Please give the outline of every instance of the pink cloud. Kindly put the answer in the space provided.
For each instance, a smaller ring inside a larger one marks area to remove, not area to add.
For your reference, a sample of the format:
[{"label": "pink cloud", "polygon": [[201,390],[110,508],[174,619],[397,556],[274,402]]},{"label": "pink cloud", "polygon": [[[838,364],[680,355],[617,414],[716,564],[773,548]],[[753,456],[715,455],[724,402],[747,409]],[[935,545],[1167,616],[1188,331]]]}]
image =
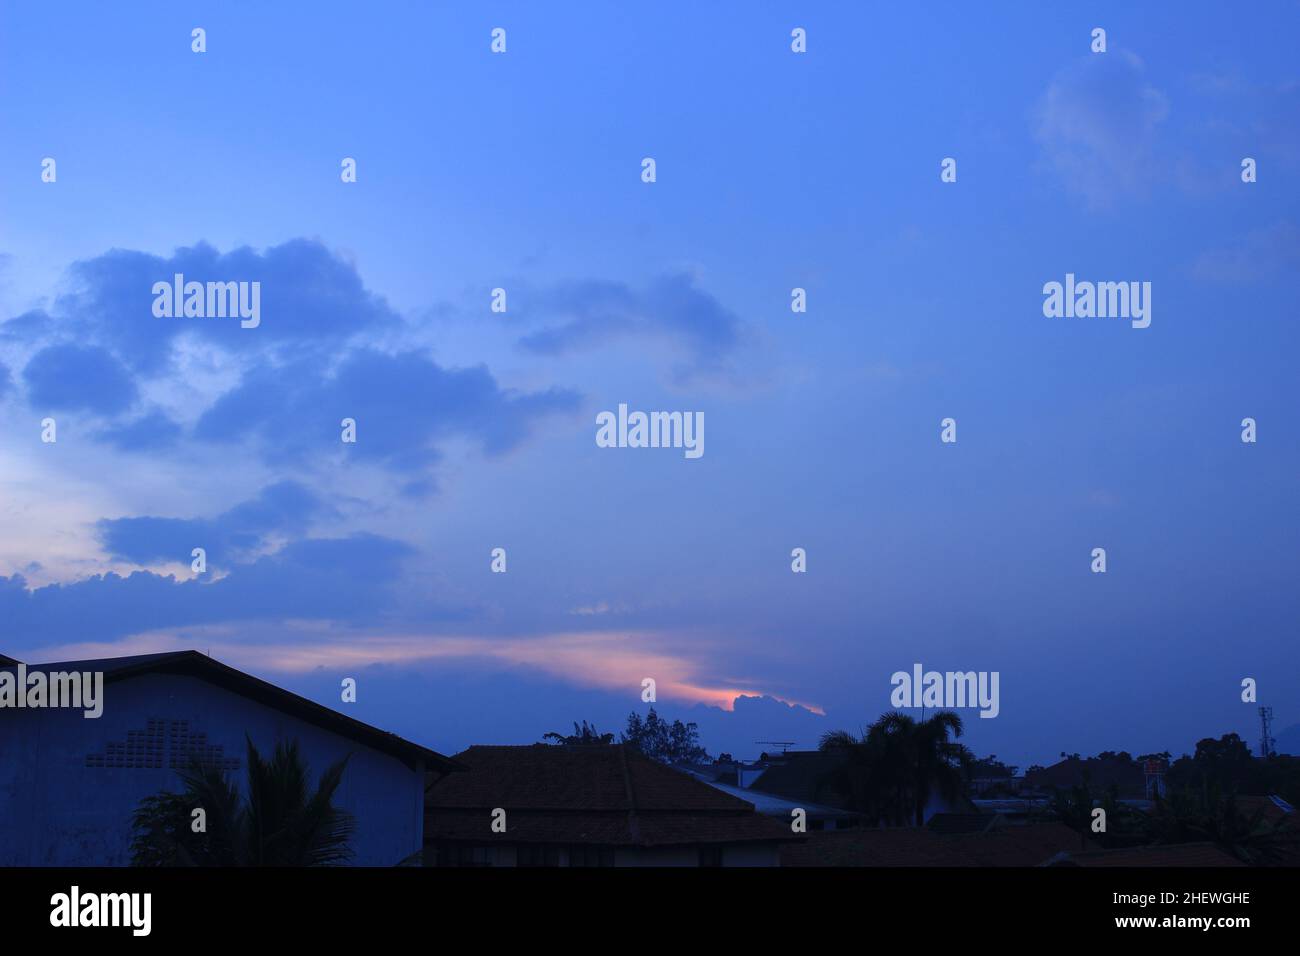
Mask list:
[{"label": "pink cloud", "polygon": [[699,665],[684,654],[668,650],[680,637],[653,632],[595,631],[565,632],[525,637],[486,637],[466,635],[360,635],[311,622],[293,622],[276,626],[266,640],[249,641],[248,627],[215,626],[143,633],[115,642],[89,642],[42,649],[42,660],[72,660],[198,649],[236,667],[253,672],[305,673],[320,668],[343,670],[378,664],[414,665],[447,661],[488,660],[535,670],[577,686],[640,694],[644,678],[655,679],[657,697],[687,704],[701,703],[730,712],[740,696],[766,696],[824,715],[822,708],[790,699],[751,684],[709,682],[701,677]]}]

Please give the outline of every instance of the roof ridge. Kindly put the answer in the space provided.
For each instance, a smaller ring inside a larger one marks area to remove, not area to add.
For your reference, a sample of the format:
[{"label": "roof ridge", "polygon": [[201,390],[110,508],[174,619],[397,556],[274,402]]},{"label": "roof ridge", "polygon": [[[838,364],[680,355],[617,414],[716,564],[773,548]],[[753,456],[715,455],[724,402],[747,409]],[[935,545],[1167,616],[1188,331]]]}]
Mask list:
[{"label": "roof ridge", "polygon": [[238,669],[193,649],[185,649],[140,655],[44,663],[30,666],[30,670],[44,670],[75,665],[82,667],[101,665],[106,683],[114,683],[152,673],[178,674],[201,680],[344,737],[348,737],[403,761],[410,767],[420,759],[449,771],[464,770],[463,766],[444,755],[322,704],[288,689]]}]

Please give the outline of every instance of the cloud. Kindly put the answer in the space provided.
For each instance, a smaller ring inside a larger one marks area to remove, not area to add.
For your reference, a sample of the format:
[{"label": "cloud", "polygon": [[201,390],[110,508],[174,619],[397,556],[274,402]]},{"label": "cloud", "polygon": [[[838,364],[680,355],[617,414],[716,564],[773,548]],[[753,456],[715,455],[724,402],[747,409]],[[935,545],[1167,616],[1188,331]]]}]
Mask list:
[{"label": "cloud", "polygon": [[[421,338],[379,295],[367,290],[355,268],[314,240],[296,239],[260,252],[244,247],[223,254],[203,241],[166,257],[119,249],[75,263],[69,270],[69,286],[49,311],[31,310],[0,325],[0,339],[37,349],[24,371],[29,401],[36,410],[86,411],[109,419],[130,415],[142,394],[151,401],[148,409],[88,433],[96,440],[124,452],[161,452],[197,442],[243,446],[269,464],[299,467],[341,452],[403,476],[398,493],[409,498],[428,497],[438,486],[428,469],[441,459],[440,443],[465,438],[490,455],[505,453],[527,439],[543,416],[577,411],[582,399],[576,391],[556,387],[524,392],[501,386],[486,367],[447,368],[408,344]],[[242,329],[237,318],[158,318],[153,313],[153,285],[179,274],[187,281],[261,282],[261,325]],[[344,446],[339,436],[344,417],[357,420],[358,442]]]},{"label": "cloud", "polygon": [[52,410],[88,410],[103,414],[111,415],[129,408],[136,401],[137,391],[135,383],[124,365],[106,349],[97,346],[57,345],[42,349],[28,363],[23,373],[28,389],[29,402],[34,406]]},{"label": "cloud", "polygon": [[12,376],[8,367],[0,364],[0,398],[4,397],[12,387]]},{"label": "cloud", "polygon": [[41,310],[30,310],[0,324],[0,340],[13,341],[34,341],[45,331],[51,327],[51,320],[48,314]]},{"label": "cloud", "polygon": [[622,605],[611,605],[607,602],[601,601],[593,604],[577,606],[568,610],[568,614],[582,617],[626,613],[629,609]]},{"label": "cloud", "polygon": [[533,294],[523,316],[552,322],[518,340],[523,349],[540,355],[560,355],[630,339],[662,343],[680,357],[674,373],[681,380],[724,370],[724,361],[745,341],[746,328],[739,318],[708,293],[698,288],[691,275],[677,274],[658,277],[641,291],[624,283],[604,280],[585,280],[565,282]]},{"label": "cloud", "polygon": [[[208,442],[253,441],[268,460],[276,462],[301,460],[346,447],[349,453],[397,472],[414,473],[438,461],[437,441],[457,436],[473,439],[490,455],[507,451],[527,437],[536,421],[545,415],[577,411],[581,397],[571,390],[555,388],[529,394],[501,388],[484,366],[447,370],[417,351],[390,355],[363,348],[347,355],[330,376],[323,377],[316,364],[300,363],[280,368],[262,366],[254,369],[201,416],[195,428],[195,437]],[[340,423],[345,417],[357,421],[356,445],[342,446]]]},{"label": "cloud", "polygon": [[109,641],[154,630],[240,621],[319,620],[359,626],[377,626],[393,603],[393,589],[403,561],[414,552],[407,544],[367,533],[341,538],[300,540],[277,552],[234,567],[226,577],[214,582],[178,579],[142,570],[123,576],[113,573],[30,589],[21,575],[0,578],[0,619],[6,623],[6,632],[32,648],[86,640],[90,630],[97,640]]},{"label": "cloud", "polygon": [[1082,194],[1093,205],[1106,205],[1120,194],[1143,191],[1152,177],[1151,154],[1160,125],[1169,113],[1167,96],[1148,82],[1143,62],[1131,52],[1116,50],[1103,54],[1093,54],[1060,71],[1052,81],[1038,105],[1037,138],[1047,158],[1070,188]]},{"label": "cloud", "polygon": [[[164,371],[175,338],[184,332],[197,334],[236,352],[259,351],[291,343],[299,354],[328,355],[342,341],[364,332],[376,332],[400,326],[400,319],[381,297],[367,290],[354,267],[314,240],[295,239],[260,253],[246,246],[222,254],[205,242],[177,250],[169,258],[131,250],[112,250],[100,256],[74,263],[69,272],[72,289],[56,299],[53,312],[58,326],[92,342],[114,347],[136,372],[154,375]],[[154,282],[171,283],[177,273],[187,281],[260,282],[261,324],[255,329],[242,329],[237,318],[160,318],[153,315]]]},{"label": "cloud", "polygon": [[109,444],[122,451],[132,452],[155,451],[176,446],[182,434],[182,427],[161,411],[154,410],[133,421],[108,427],[94,434],[95,439]]},{"label": "cloud", "polygon": [[247,554],[264,546],[272,533],[289,534],[302,532],[312,520],[331,512],[313,492],[295,481],[286,480],[265,488],[257,498],[239,505],[212,519],[190,519],[151,517],[134,517],[100,520],[96,526],[103,546],[115,558],[137,563],[189,561],[193,547],[204,547],[210,566],[224,566],[235,557]]},{"label": "cloud", "polygon": [[820,708],[792,702],[755,688],[717,683],[703,676],[699,663],[688,656],[665,649],[672,636],[649,632],[597,631],[552,633],[528,637],[461,634],[366,634],[294,624],[288,630],[248,640],[248,628],[217,624],[180,633],[169,627],[114,642],[80,640],[32,654],[25,648],[6,648],[21,659],[77,659],[82,656],[111,656],[184,649],[199,644],[232,665],[259,672],[302,674],[321,668],[352,671],[374,665],[414,666],[480,661],[538,672],[572,686],[620,692],[639,702],[644,677],[654,676],[658,700],[687,704],[701,704],[727,712],[740,707],[820,715]]},{"label": "cloud", "polygon": [[[790,749],[801,750],[816,749],[823,734],[839,726],[826,717],[821,708],[809,708],[770,696],[744,695],[736,698],[729,711],[701,705],[686,710],[680,717],[698,724],[701,740],[711,754],[729,753],[740,759],[757,757],[760,752],[782,749],[773,742],[790,742]],[[861,728],[850,726],[844,729],[856,731]]]},{"label": "cloud", "polygon": [[1192,263],[1191,272],[1196,278],[1220,282],[1253,282],[1284,271],[1292,271],[1300,267],[1300,230],[1292,222],[1279,222],[1265,228],[1254,230],[1223,247],[1203,253]]}]

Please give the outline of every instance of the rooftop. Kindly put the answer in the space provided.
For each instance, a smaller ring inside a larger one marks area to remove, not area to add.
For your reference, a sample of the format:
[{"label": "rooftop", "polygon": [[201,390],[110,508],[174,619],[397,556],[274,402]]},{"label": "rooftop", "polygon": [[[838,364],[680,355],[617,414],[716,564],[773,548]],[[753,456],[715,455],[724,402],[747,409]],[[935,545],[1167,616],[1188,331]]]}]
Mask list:
[{"label": "rooftop", "polygon": [[614,846],[648,846],[796,840],[789,827],[756,813],[753,804],[653,760],[624,745],[559,746],[540,744],[525,746],[473,746],[453,758],[469,771],[436,780],[426,793],[425,840],[483,841],[490,837],[491,810],[501,808],[507,811],[508,841],[515,843],[575,843]]},{"label": "rooftop", "polygon": [[1080,835],[1059,823],[1050,822],[1019,826],[1012,826],[980,833],[948,834],[925,828],[859,829],[813,833],[804,844],[782,847],[781,866],[873,867],[1033,867],[1069,850],[1078,850],[1081,845]]},{"label": "rooftop", "polygon": [[[165,674],[188,676],[206,681],[239,695],[290,714],[306,722],[359,742],[396,758],[413,767],[421,760],[426,766],[450,772],[464,769],[460,765],[441,754],[338,712],[233,668],[194,650],[112,658],[54,662],[24,665],[28,671],[80,671],[103,672],[105,685],[144,675]],[[0,661],[0,670],[12,669],[19,663],[7,657]]]},{"label": "rooftop", "polygon": [[792,811],[797,808],[805,810],[809,817],[854,820],[859,815],[851,811],[810,801],[800,801],[765,792],[754,787],[750,788],[742,788],[712,780],[704,780],[708,785],[753,805],[758,812],[766,815],[783,817],[788,820]]}]

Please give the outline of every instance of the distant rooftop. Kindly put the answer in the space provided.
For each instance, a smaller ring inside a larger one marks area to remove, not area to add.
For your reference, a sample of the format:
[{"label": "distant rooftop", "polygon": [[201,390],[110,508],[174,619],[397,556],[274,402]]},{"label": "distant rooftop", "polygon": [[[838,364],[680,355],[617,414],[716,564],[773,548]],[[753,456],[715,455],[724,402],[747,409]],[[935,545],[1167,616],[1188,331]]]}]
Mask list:
[{"label": "distant rooftop", "polygon": [[781,817],[789,821],[791,811],[797,808],[805,809],[809,817],[839,819],[856,819],[858,814],[844,809],[811,801],[800,801],[759,790],[756,784],[753,788],[742,788],[711,780],[705,780],[708,785],[753,805],[758,812],[766,815]]},{"label": "distant rooftop", "polygon": [[649,758],[627,745],[565,746],[540,744],[524,746],[473,746],[453,758],[469,771],[437,780],[426,792],[425,840],[482,841],[488,837],[491,810],[507,809],[509,842],[592,844],[611,846],[658,846],[761,841],[771,842],[798,839],[787,826],[756,813],[753,804]]}]

